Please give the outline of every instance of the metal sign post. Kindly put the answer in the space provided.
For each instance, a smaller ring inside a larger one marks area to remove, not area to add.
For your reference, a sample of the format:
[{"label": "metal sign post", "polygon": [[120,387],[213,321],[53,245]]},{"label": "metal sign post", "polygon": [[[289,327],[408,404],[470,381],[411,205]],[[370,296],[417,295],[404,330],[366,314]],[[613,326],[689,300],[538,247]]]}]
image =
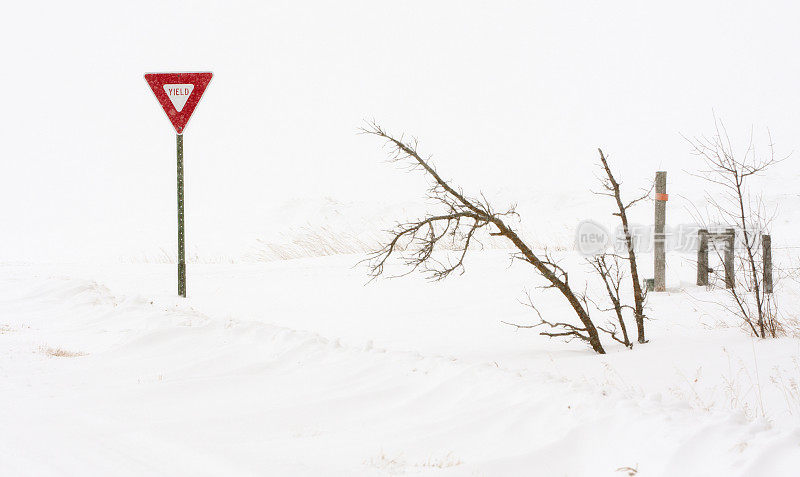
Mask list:
[{"label": "metal sign post", "polygon": [[184,205],[184,165],[183,132],[199,101],[213,76],[212,72],[200,72],[198,73],[148,73],[144,75],[145,79],[176,131],[177,159],[177,186],[178,220],[178,293],[180,297],[186,297],[186,269],[185,246]]},{"label": "metal sign post", "polygon": [[178,294],[183,297],[186,297],[186,275],[185,252],[184,206],[184,182],[183,159],[183,134],[176,134],[177,148],[177,189],[178,211]]}]

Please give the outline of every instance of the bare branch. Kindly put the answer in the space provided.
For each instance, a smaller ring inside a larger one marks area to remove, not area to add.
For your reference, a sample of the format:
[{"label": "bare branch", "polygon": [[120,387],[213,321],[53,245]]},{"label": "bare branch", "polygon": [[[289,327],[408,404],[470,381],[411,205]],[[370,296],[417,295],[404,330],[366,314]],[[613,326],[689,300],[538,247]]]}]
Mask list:
[{"label": "bare branch", "polygon": [[[613,215],[619,217],[624,233],[627,250],[627,259],[629,263],[630,274],[633,291],[634,305],[634,316],[637,327],[637,339],[639,343],[646,343],[644,328],[644,309],[646,292],[642,290],[632,235],[629,226],[627,214],[628,209],[649,197],[654,187],[652,183],[649,189],[641,196],[625,204],[622,199],[620,184],[613,175],[607,159],[602,150],[598,148],[601,166],[605,176],[601,181],[606,189],[615,200],[618,209]],[[624,331],[624,323],[620,315],[619,304],[615,303],[621,325]],[[619,294],[618,289],[616,293],[619,302]],[[604,275],[604,281],[608,281]]]},{"label": "bare branch", "polygon": [[[505,237],[518,250],[514,257],[532,265],[547,282],[549,287],[558,290],[568,302],[583,326],[576,326],[565,323],[551,323],[542,319],[542,323],[562,331],[540,333],[549,336],[563,336],[569,339],[576,338],[586,341],[596,353],[604,353],[597,330],[589,316],[585,292],[581,295],[576,294],[569,285],[567,271],[546,250],[542,256],[537,255],[503,219],[510,217],[518,217],[513,207],[504,212],[496,212],[482,192],[476,200],[469,197],[460,189],[442,178],[428,159],[423,159],[419,153],[417,139],[405,140],[402,135],[398,138],[385,131],[375,121],[369,121],[360,131],[383,139],[388,148],[391,162],[400,162],[410,165],[411,170],[423,170],[431,182],[427,196],[445,209],[446,213],[427,216],[423,219],[398,226],[392,233],[392,240],[368,258],[370,265],[370,275],[373,280],[383,274],[389,259],[403,247],[402,259],[407,269],[404,275],[419,269],[427,273],[430,279],[442,280],[454,272],[463,272],[465,257],[472,244],[478,242],[476,235],[482,228],[492,225],[494,229],[486,231],[492,235]],[[442,263],[432,257],[437,246],[445,238],[450,238],[452,248],[459,252],[454,262]]]}]

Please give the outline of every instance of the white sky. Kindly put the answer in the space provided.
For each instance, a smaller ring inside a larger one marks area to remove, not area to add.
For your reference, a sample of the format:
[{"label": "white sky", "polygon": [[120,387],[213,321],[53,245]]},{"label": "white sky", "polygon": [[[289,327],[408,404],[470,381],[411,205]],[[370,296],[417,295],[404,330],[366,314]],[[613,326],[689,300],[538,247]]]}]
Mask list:
[{"label": "white sky", "polygon": [[[193,232],[218,228],[237,234],[264,220],[263,212],[290,197],[320,196],[397,202],[418,196],[423,182],[381,162],[384,156],[376,140],[355,134],[363,118],[375,118],[390,130],[416,135],[444,173],[466,187],[520,198],[559,187],[586,194],[598,145],[610,152],[632,183],[644,182],[658,169],[669,170],[673,185],[694,162],[680,135],[710,132],[713,108],[738,137],[751,127],[770,127],[780,153],[797,148],[800,119],[800,10],[794,2],[424,2],[155,2],[139,1],[116,5],[106,2],[16,2],[5,6],[0,25],[4,67],[0,80],[0,147],[3,171],[0,181],[1,258],[58,254],[59,249],[103,248],[124,238],[145,245],[175,228],[175,148],[173,131],[141,75],[146,71],[211,70],[216,74],[186,131],[187,222]],[[785,177],[797,178],[797,166],[787,164]]]}]

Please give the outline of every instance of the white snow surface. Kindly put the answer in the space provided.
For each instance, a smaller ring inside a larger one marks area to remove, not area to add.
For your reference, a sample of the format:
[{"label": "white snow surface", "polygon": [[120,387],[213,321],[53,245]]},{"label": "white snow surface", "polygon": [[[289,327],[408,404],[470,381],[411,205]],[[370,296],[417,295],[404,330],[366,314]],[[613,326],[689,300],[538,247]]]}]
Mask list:
[{"label": "white snow surface", "polygon": [[[68,265],[4,265],[0,271],[0,475],[25,476],[76,475],[342,475],[509,475],[627,476],[626,466],[645,476],[790,476],[800,465],[800,397],[798,392],[800,341],[790,337],[773,340],[753,340],[707,301],[722,294],[689,285],[692,269],[671,256],[671,291],[650,295],[649,343],[629,350],[607,343],[608,355],[597,356],[578,343],[562,343],[499,322],[533,323],[532,312],[515,301],[537,282],[523,265],[508,266],[506,250],[488,250],[471,254],[466,275],[433,285],[413,277],[366,283],[359,253],[251,264],[196,264],[189,267],[189,299],[174,298],[174,264]],[[544,314],[568,317],[565,303],[551,292],[531,290]],[[564,252],[565,264],[580,269],[580,257]]]},{"label": "white snow surface", "polygon": [[[797,2],[623,2],[274,2],[150,1],[122,3],[42,1],[5,4],[0,26],[6,74],[0,76],[2,166],[0,199],[0,476],[355,476],[388,475],[527,476],[793,476],[800,474],[800,346],[796,333],[799,286],[789,277],[776,289],[790,332],[780,339],[754,340],[718,305],[725,292],[696,288],[691,255],[668,254],[668,292],[649,296],[648,342],[629,351],[605,338],[606,355],[500,323],[535,324],[535,313],[518,302],[528,290],[545,317],[570,321],[570,308],[522,263],[510,265],[508,243],[483,236],[483,248],[468,255],[466,274],[430,285],[416,276],[368,283],[361,259],[386,237],[384,230],[427,211],[425,178],[385,163],[380,141],[356,132],[371,117],[394,134],[419,138],[420,153],[471,196],[484,193],[498,211],[516,203],[522,220],[512,224],[537,251],[545,247],[563,259],[574,285],[586,280],[586,264],[572,249],[576,225],[587,218],[613,227],[612,202],[595,195],[597,147],[605,149],[629,199],[660,170],[668,171],[668,225],[690,223],[712,189],[690,175],[702,167],[682,136],[712,135],[715,115],[725,120],[737,151],[743,151],[752,132],[761,154],[769,126],[779,158],[797,149],[800,103]],[[176,298],[175,134],[142,77],[143,72],[213,70],[215,75],[185,134],[185,193],[189,299]],[[751,184],[777,213],[771,228],[777,271],[797,270],[798,169],[794,156]],[[652,224],[651,202],[632,210],[632,222]],[[643,253],[641,276],[652,277],[652,256]]]}]

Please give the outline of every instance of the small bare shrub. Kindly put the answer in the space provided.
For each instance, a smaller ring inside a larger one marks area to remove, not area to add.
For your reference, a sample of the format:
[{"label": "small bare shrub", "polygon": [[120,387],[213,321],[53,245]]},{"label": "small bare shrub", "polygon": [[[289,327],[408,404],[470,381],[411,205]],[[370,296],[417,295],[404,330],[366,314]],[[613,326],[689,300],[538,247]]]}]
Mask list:
[{"label": "small bare shrub", "polygon": [[774,215],[767,210],[763,195],[751,191],[750,180],[761,175],[785,159],[776,157],[771,136],[767,133],[766,151],[757,150],[752,131],[747,144],[741,151],[735,150],[723,122],[715,118],[715,131],[711,137],[704,136],[687,139],[694,153],[704,164],[705,168],[694,175],[719,189],[717,194],[706,193],[706,201],[709,205],[706,213],[696,212],[698,222],[707,224],[719,223],[738,228],[741,247],[733,250],[736,264],[732,273],[732,282],[728,288],[730,299],[724,307],[743,321],[754,335],[762,338],[775,337],[784,332],[774,296],[764,286],[761,276],[764,264],[761,240],[762,236],[769,233],[769,228]]}]

